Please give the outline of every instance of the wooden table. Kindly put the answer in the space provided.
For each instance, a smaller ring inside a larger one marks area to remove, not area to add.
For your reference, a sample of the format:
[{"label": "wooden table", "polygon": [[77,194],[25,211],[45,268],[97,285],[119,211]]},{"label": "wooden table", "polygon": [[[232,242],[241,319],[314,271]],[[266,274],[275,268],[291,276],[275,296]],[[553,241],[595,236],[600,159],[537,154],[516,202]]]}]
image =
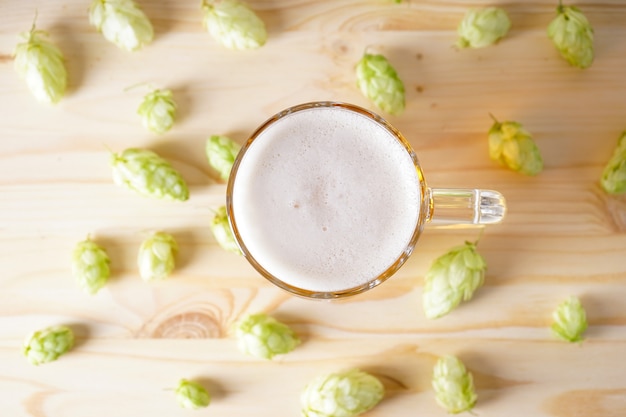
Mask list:
[{"label": "wooden table", "polygon": [[[430,387],[431,370],[438,355],[457,354],[474,374],[479,400],[475,412],[482,417],[624,417],[626,406],[626,198],[608,196],[598,187],[599,176],[626,124],[626,4],[620,0],[588,1],[579,4],[596,29],[596,60],[589,70],[576,70],[561,59],[544,31],[555,13],[555,0],[503,2],[514,27],[499,45],[479,50],[455,50],[456,26],[467,8],[490,2],[411,0],[398,5],[386,0],[250,0],[268,26],[269,42],[258,51],[236,52],[220,48],[202,28],[199,1],[145,0],[138,1],[155,26],[155,42],[141,51],[128,54],[109,43],[87,23],[88,1],[70,0],[58,2],[4,0],[1,5],[0,64],[0,415],[13,417],[186,416],[192,413],[178,408],[171,390],[180,378],[200,379],[213,393],[212,405],[197,416],[299,416],[299,392],[317,374],[358,366],[383,380],[387,397],[368,416],[443,416]],[[414,145],[431,186],[494,188],[504,193],[510,206],[505,223],[485,229],[478,248],[489,264],[486,282],[473,299],[442,319],[426,320],[421,305],[423,277],[431,262],[451,247],[478,236],[479,229],[427,229],[408,263],[388,282],[366,294],[341,302],[315,302],[292,297],[263,280],[242,257],[221,250],[208,228],[213,210],[225,202],[225,184],[207,164],[203,143],[212,134],[227,134],[240,143],[266,118],[289,105],[315,100],[341,100],[374,109],[355,87],[354,65],[368,46],[385,54],[397,69],[407,88],[407,109],[401,116],[388,118]],[[38,104],[14,72],[11,54],[20,32],[29,30],[37,9],[37,23],[65,53],[69,75],[69,94],[56,107]],[[117,152],[128,147],[147,147],[170,159],[190,184],[191,198],[185,204],[146,199],[112,185],[107,147]],[[228,329],[243,313],[266,312],[291,325],[304,341],[295,351],[269,363],[240,354]],[[536,177],[526,177],[503,168],[488,158],[486,133],[491,125],[490,112],[501,120],[517,120],[532,132],[545,160],[545,170]],[[138,277],[135,257],[140,242],[154,229],[172,233],[181,245],[176,273],[166,281],[148,285]],[[72,247],[89,234],[108,251],[112,261],[111,282],[94,297],[81,292],[69,271]],[[56,362],[34,368],[21,355],[21,344],[28,332],[54,324],[70,324],[77,336],[76,348]],[[147,87],[123,90],[140,82],[173,89],[181,115],[173,130],[159,137],[144,130],[135,111]],[[549,331],[552,309],[569,294],[581,297],[591,324],[581,345],[557,341]]]}]

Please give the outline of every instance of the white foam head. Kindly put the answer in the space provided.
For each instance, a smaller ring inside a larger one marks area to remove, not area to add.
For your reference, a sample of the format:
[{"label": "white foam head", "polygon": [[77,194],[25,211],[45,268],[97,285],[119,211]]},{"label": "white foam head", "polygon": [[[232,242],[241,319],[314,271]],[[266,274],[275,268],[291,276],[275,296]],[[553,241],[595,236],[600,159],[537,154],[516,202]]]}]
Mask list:
[{"label": "white foam head", "polygon": [[388,269],[407,249],[416,231],[419,216],[421,193],[419,178],[415,164],[405,147],[391,131],[368,116],[342,107],[312,107],[285,115],[262,130],[243,154],[232,183],[232,219],[245,249],[268,273],[291,286],[314,292],[338,292],[366,285]]}]

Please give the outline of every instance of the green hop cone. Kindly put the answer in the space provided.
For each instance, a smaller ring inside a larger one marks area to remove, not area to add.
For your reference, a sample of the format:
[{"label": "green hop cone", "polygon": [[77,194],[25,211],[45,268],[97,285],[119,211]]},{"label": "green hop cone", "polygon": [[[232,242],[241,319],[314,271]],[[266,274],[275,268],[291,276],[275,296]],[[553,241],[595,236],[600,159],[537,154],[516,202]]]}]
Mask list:
[{"label": "green hop cone", "polygon": [[368,411],[377,405],[384,398],[384,388],[382,383],[375,377],[365,372],[355,369],[347,371],[318,376],[307,385],[301,395],[302,416],[307,417],[352,417]]},{"label": "green hop cone", "polygon": [[137,111],[137,113],[141,116],[143,124],[147,129],[155,133],[161,134],[170,130],[174,123],[176,115],[176,104],[173,99],[172,91],[168,89],[161,90],[155,89],[145,96]]},{"label": "green hop cone", "polygon": [[25,339],[23,347],[23,355],[34,365],[39,365],[45,363],[54,361],[67,352],[72,348],[74,341],[74,335],[71,329],[65,326],[53,326],[48,328],[34,332]]},{"label": "green hop cone", "polygon": [[150,43],[153,39],[154,33],[152,25],[148,18],[133,0],[93,0],[89,10],[89,18],[90,24],[96,27],[103,35],[107,40],[113,43],[120,48],[129,51],[135,51]]},{"label": "green hop cone", "polygon": [[617,146],[611,158],[608,162],[603,171],[600,182],[601,186],[607,193],[616,194],[626,192],[626,132],[624,132],[620,138]]},{"label": "green hop cone", "polygon": [[220,42],[224,46],[229,49],[238,50],[255,49],[265,45],[267,38],[267,33],[264,22],[257,16],[255,12],[244,3],[237,0],[203,0],[203,5],[204,17],[203,22],[205,27],[213,38]]},{"label": "green hop cone", "polygon": [[512,170],[526,175],[533,176],[539,174],[543,169],[543,160],[539,149],[533,139],[531,134],[519,123],[512,121],[501,122],[495,121],[488,133],[489,147],[489,155],[491,159],[498,161]]},{"label": "green hop cone", "polygon": [[129,148],[120,153],[112,153],[110,161],[114,183],[147,197],[160,198],[172,200],[185,201],[189,198],[189,191],[186,183],[178,171],[173,168],[170,163],[151,151],[143,149]]},{"label": "green hop cone", "polygon": [[181,379],[175,391],[177,401],[180,407],[187,409],[198,409],[207,407],[211,401],[211,397],[208,391],[203,386],[196,382],[185,380],[187,379]]},{"label": "green hop cone", "polygon": [[435,392],[437,403],[449,413],[455,414],[471,410],[476,403],[477,397],[474,387],[472,375],[466,369],[463,363],[457,358],[453,356],[444,356],[438,360],[434,368],[432,380],[432,385]]},{"label": "green hop cone", "polygon": [[386,112],[393,115],[397,115],[403,112],[405,108],[405,88],[395,69],[383,55],[365,53],[356,66],[356,71],[357,85],[363,95],[372,101],[377,107]]},{"label": "green hop cone", "polygon": [[557,8],[558,15],[549,25],[547,31],[548,36],[552,41],[562,57],[568,61],[570,65],[584,69],[590,66],[594,60],[593,33],[593,29],[585,15],[576,7],[559,5]]},{"label": "green hop cone", "polygon": [[214,135],[207,140],[205,149],[209,164],[219,172],[221,179],[228,180],[235,159],[241,147],[240,145],[226,136]]},{"label": "green hop cone", "polygon": [[290,353],[300,342],[299,338],[288,326],[265,314],[261,313],[248,315],[236,323],[234,329],[238,347],[240,351],[248,355],[263,359],[272,359],[275,355]]},{"label": "green hop cone", "polygon": [[463,245],[457,246],[435,260],[425,275],[425,282],[423,294],[423,308],[427,318],[434,319],[445,315],[458,306],[461,301],[467,301],[471,299],[475,291],[483,284],[486,268],[486,263],[483,257],[477,252],[475,243],[467,242]]},{"label": "green hop cone", "polygon": [[231,227],[228,218],[225,206],[221,206],[215,214],[210,224],[210,228],[216,240],[221,247],[226,250],[238,254],[242,254],[236,241]]},{"label": "green hop cone", "polygon": [[72,272],[80,288],[90,294],[94,294],[104,287],[107,282],[110,275],[109,258],[105,250],[89,239],[78,243],[74,249],[72,257]]},{"label": "green hop cone", "polygon": [[156,232],[142,242],[138,254],[138,264],[140,276],[146,281],[152,281],[164,279],[170,275],[175,267],[175,256],[178,250],[178,246],[173,236],[163,232]]},{"label": "green hop cone", "polygon": [[43,31],[35,30],[34,23],[32,29],[19,35],[24,40],[17,45],[14,53],[15,57],[14,67],[19,76],[24,79],[30,91],[39,102],[48,103],[57,103],[65,94],[67,83],[67,74],[62,53],[55,45],[44,39],[47,33]]},{"label": "green hop cone", "polygon": [[507,14],[503,9],[495,7],[488,7],[480,9],[472,9],[468,11],[458,26],[457,31],[459,37],[456,44],[460,48],[481,48],[489,46],[495,43],[506,35],[510,29],[511,23]]},{"label": "green hop cone", "polygon": [[583,340],[582,336],[588,326],[585,311],[579,299],[575,297],[570,297],[562,302],[553,313],[553,317],[554,321],[551,328],[554,334],[558,337],[569,342],[579,342]]}]

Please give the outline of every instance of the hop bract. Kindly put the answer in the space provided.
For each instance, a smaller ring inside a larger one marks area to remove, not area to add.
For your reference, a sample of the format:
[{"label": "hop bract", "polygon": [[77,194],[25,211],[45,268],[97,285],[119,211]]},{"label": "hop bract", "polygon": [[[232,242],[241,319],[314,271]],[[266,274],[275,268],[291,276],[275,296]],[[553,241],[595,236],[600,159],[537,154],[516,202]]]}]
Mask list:
[{"label": "hop bract", "polygon": [[519,123],[512,121],[499,122],[495,121],[490,130],[488,135],[489,143],[489,154],[491,159],[498,161],[512,170],[531,176],[536,175],[543,170],[543,161],[539,149],[532,138],[532,135]]},{"label": "hop bract", "polygon": [[171,164],[153,152],[145,149],[129,148],[120,153],[112,153],[110,162],[112,169],[114,183],[148,197],[161,198],[173,200],[184,201],[189,198],[189,191],[186,183],[178,171],[173,168]]},{"label": "hop bract", "polygon": [[178,403],[182,408],[191,409],[198,409],[207,407],[211,401],[211,397],[208,391],[201,385],[199,383],[184,379],[180,380],[175,392]]},{"label": "hop bract", "polygon": [[234,237],[234,235],[228,219],[226,208],[225,206],[221,206],[215,214],[210,224],[210,228],[216,240],[221,247],[226,250],[237,254],[241,254],[241,251]]},{"label": "hop bract", "polygon": [[90,24],[96,27],[108,41],[112,42],[120,48],[129,51],[135,51],[150,43],[153,39],[154,33],[152,25],[148,18],[133,0],[93,0],[89,10],[89,18]]},{"label": "hop bract", "polygon": [[376,105],[380,109],[390,114],[395,115],[402,113],[405,107],[405,88],[395,69],[383,55],[365,53],[356,66],[357,85],[362,93]]},{"label": "hop bract", "polygon": [[511,24],[510,20],[507,14],[503,9],[495,7],[490,7],[481,9],[472,9],[468,11],[459,25],[457,31],[459,38],[456,45],[461,48],[480,48],[489,46],[495,43],[507,34],[510,28]]},{"label": "hop bract", "polygon": [[156,232],[141,244],[138,255],[138,264],[140,276],[146,281],[151,281],[164,279],[170,275],[174,269],[175,265],[175,256],[178,250],[178,246],[172,235],[162,232]]},{"label": "hop bract", "polygon": [[142,118],[143,125],[148,129],[153,132],[161,134],[171,129],[174,123],[176,115],[176,104],[173,99],[172,91],[168,89],[163,90],[155,89],[146,95],[143,100],[137,111]]},{"label": "hop bract", "polygon": [[563,58],[567,60],[572,66],[578,67],[583,69],[591,66],[594,58],[593,36],[593,28],[583,13],[576,7],[559,5],[557,9],[558,15],[549,25],[547,31],[548,35]]},{"label": "hop bract", "polygon": [[227,180],[229,176],[236,157],[241,147],[240,145],[229,138],[225,136],[217,135],[213,135],[207,140],[205,149],[208,161],[211,166],[218,171],[222,179]]},{"label": "hop bract", "polygon": [[450,413],[455,414],[471,410],[476,403],[477,397],[474,387],[472,375],[466,369],[463,363],[457,358],[453,356],[446,356],[439,359],[434,368],[432,381],[432,385],[436,395],[436,400],[438,404]]},{"label": "hop bract", "polygon": [[626,192],[626,132],[624,132],[618,141],[618,145],[614,151],[613,155],[604,168],[600,182],[603,189],[608,193],[614,194]]},{"label": "hop bract", "polygon": [[265,45],[267,38],[267,34],[264,22],[244,3],[237,0],[203,0],[204,19],[203,22],[210,35],[224,46],[230,49],[236,50],[255,49]]},{"label": "hop bract", "polygon": [[300,342],[299,338],[288,326],[265,314],[260,313],[248,315],[236,323],[235,328],[235,334],[237,338],[238,348],[244,353],[258,358],[267,359],[272,359],[275,355],[290,353]]},{"label": "hop bract", "polygon": [[67,74],[62,53],[55,45],[44,39],[47,33],[43,31],[35,30],[34,24],[32,30],[19,35],[24,40],[16,46],[14,67],[17,73],[26,83],[31,92],[38,101],[46,103],[57,103],[65,94],[67,83]]},{"label": "hop bract", "polygon": [[579,342],[583,340],[582,336],[588,326],[585,311],[579,299],[575,297],[570,297],[562,302],[553,313],[553,317],[554,321],[551,328],[554,334],[565,341],[572,342]]},{"label": "hop bract", "polygon": [[74,342],[74,335],[71,329],[65,326],[53,326],[48,328],[34,332],[25,339],[23,347],[23,355],[34,365],[38,365],[56,360],[62,355],[69,351],[72,347]]},{"label": "hop bract", "polygon": [[72,270],[79,287],[90,294],[94,294],[102,288],[107,282],[110,275],[109,258],[105,250],[89,239],[88,239],[77,244],[73,252],[72,261]]},{"label": "hop bract", "polygon": [[471,299],[475,291],[483,284],[486,267],[486,263],[483,257],[477,252],[475,243],[467,242],[465,244],[454,248],[435,260],[425,275],[425,282],[423,294],[423,308],[427,318],[432,319],[440,317],[448,313],[458,306],[461,301],[467,301]]},{"label": "hop bract", "polygon": [[378,404],[384,398],[384,388],[381,382],[375,377],[357,369],[353,369],[344,372],[334,373],[319,376],[309,383],[301,394],[302,416],[307,417],[352,417],[368,411]]}]

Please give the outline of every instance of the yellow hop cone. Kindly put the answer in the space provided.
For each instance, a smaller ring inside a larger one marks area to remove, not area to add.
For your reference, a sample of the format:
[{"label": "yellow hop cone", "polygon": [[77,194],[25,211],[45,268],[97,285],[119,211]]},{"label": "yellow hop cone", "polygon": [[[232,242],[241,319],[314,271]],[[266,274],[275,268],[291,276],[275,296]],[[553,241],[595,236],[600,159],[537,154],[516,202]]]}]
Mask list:
[{"label": "yellow hop cone", "polygon": [[371,100],[377,107],[386,112],[393,115],[397,115],[403,112],[405,107],[405,88],[395,69],[383,55],[365,53],[361,59],[357,64],[356,71],[357,85],[364,96]]},{"label": "yellow hop cone", "polygon": [[543,170],[543,161],[539,149],[533,140],[531,134],[519,123],[512,121],[499,122],[495,121],[488,134],[489,144],[489,152],[490,158],[501,163],[514,171],[531,176],[536,175]]},{"label": "yellow hop cone", "polygon": [[626,132],[624,132],[620,138],[611,158],[607,163],[602,173],[600,184],[604,191],[613,194],[617,194],[626,192]]},{"label": "yellow hop cone", "polygon": [[278,321],[267,314],[260,313],[248,315],[237,322],[234,329],[238,347],[240,351],[248,355],[263,359],[272,359],[274,356],[288,353],[295,349],[300,342],[300,340],[290,327],[285,324]]},{"label": "yellow hop cone", "polygon": [[558,337],[569,342],[579,342],[583,340],[582,336],[588,326],[586,317],[586,313],[579,299],[575,297],[570,297],[562,302],[553,313],[553,317],[554,321],[551,328],[554,334]]},{"label": "yellow hop cone", "polygon": [[236,241],[228,219],[226,208],[225,206],[221,206],[215,214],[210,224],[210,228],[216,240],[221,247],[226,250],[238,254],[242,254]]},{"label": "yellow hop cone", "polygon": [[176,115],[176,104],[173,99],[172,91],[168,89],[161,90],[155,89],[145,96],[137,111],[137,113],[141,116],[144,127],[153,132],[160,134],[164,133],[171,129],[174,123]]},{"label": "yellow hop cone", "polygon": [[236,157],[241,147],[240,145],[229,138],[225,136],[217,135],[213,135],[207,140],[205,150],[209,164],[219,173],[222,179],[227,180],[229,176]]},{"label": "yellow hop cone", "polygon": [[560,4],[557,9],[558,15],[548,26],[547,33],[562,57],[568,61],[570,65],[584,69],[592,65],[594,57],[593,36],[593,29],[587,18],[577,7],[571,6],[564,6]]},{"label": "yellow hop cone", "polygon": [[88,238],[78,243],[73,251],[72,262],[72,270],[79,287],[90,294],[94,294],[104,287],[108,280],[110,275],[110,261],[108,256],[104,249],[99,246]]},{"label": "yellow hop cone", "polygon": [[198,409],[207,407],[211,401],[211,397],[208,391],[201,385],[199,383],[182,379],[179,383],[175,391],[177,401],[180,407],[187,409]]},{"label": "yellow hop cone", "polygon": [[25,32],[19,35],[25,41],[18,44],[14,52],[15,58],[14,66],[17,73],[26,83],[30,91],[38,101],[46,103],[57,103],[65,94],[67,83],[67,74],[62,53],[55,45],[44,39],[47,33],[36,29],[34,23],[32,28],[29,32]]},{"label": "yellow hop cone", "polygon": [[129,51],[135,51],[150,43],[153,39],[154,33],[152,25],[148,18],[133,0],[93,0],[89,10],[89,18],[90,24],[96,27],[103,35],[107,40],[113,43],[120,48]]},{"label": "yellow hop cone", "polygon": [[138,260],[139,274],[144,281],[154,281],[163,279],[169,276],[175,268],[175,256],[178,250],[178,246],[173,236],[163,232],[157,232],[142,242],[138,254]]},{"label": "yellow hop cone", "polygon": [[495,43],[506,35],[510,29],[511,23],[507,14],[503,9],[495,7],[489,7],[481,9],[472,9],[468,11],[458,26],[457,31],[459,37],[456,44],[459,48],[480,48],[489,46]]},{"label": "yellow hop cone", "polygon": [[65,326],[53,326],[42,330],[36,331],[29,335],[24,342],[22,351],[25,357],[34,365],[38,365],[54,361],[71,349],[74,343],[74,335],[71,329]]},{"label": "yellow hop cone", "polygon": [[432,380],[432,385],[435,392],[437,403],[449,413],[455,414],[471,410],[476,403],[477,397],[474,387],[472,375],[466,369],[463,363],[457,358],[453,356],[444,356],[438,360],[434,368]]},{"label": "yellow hop cone", "polygon": [[267,38],[267,33],[264,22],[258,17],[256,13],[243,2],[236,0],[203,0],[203,5],[204,17],[203,22],[205,27],[213,38],[220,42],[224,46],[229,49],[238,50],[255,49],[265,45]]}]

